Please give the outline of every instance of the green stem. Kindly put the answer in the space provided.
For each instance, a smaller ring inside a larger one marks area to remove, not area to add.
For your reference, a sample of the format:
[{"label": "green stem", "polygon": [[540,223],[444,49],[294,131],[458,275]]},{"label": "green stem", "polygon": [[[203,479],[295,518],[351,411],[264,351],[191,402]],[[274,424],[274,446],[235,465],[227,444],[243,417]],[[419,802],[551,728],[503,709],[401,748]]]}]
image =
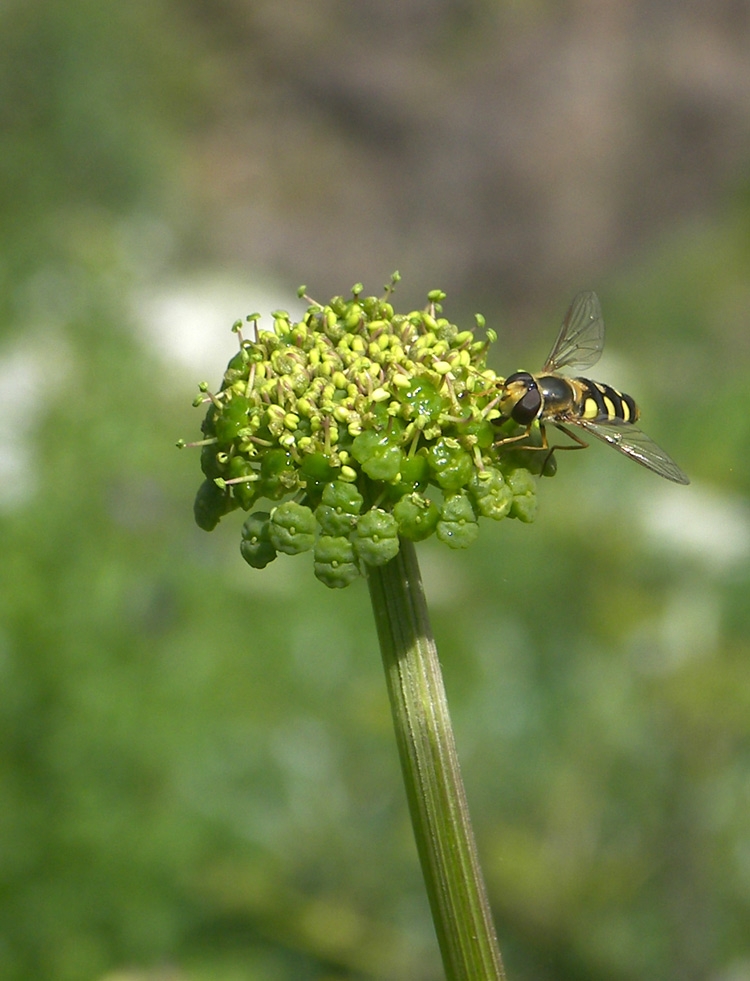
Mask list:
[{"label": "green stem", "polygon": [[505,977],[471,825],[436,648],[432,635],[414,545],[403,539],[398,555],[386,565],[369,569],[368,580],[384,664],[397,739],[416,842],[446,974],[448,981],[502,981]]}]

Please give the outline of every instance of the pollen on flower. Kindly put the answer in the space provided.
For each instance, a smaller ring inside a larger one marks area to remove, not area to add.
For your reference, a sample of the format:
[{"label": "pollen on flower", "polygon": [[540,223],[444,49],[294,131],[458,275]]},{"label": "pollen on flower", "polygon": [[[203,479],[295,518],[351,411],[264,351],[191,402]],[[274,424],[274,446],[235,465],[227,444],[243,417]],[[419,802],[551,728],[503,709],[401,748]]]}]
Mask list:
[{"label": "pollen on flower", "polygon": [[315,575],[329,587],[346,586],[369,567],[389,561],[398,551],[400,539],[422,540],[434,534],[451,547],[466,547],[477,537],[479,517],[532,519],[535,512],[535,483],[525,466],[534,455],[517,451],[498,456],[496,446],[497,394],[502,381],[485,363],[493,333],[477,314],[477,331],[460,329],[443,316],[444,292],[431,290],[425,310],[396,314],[390,301],[399,275],[395,274],[383,298],[365,296],[359,283],[348,300],[338,295],[325,304],[312,302],[298,323],[283,309],[272,312],[272,329],[261,327],[259,314],[249,316],[255,339],[243,337],[239,320],[235,325],[240,350],[229,362],[219,391],[212,394],[204,382],[194,404],[208,406],[202,429],[204,438],[191,445],[201,446],[201,465],[205,478],[196,498],[195,515],[199,526],[210,531],[224,515],[238,508],[250,513],[243,526],[241,550],[248,563],[260,569],[278,555],[313,550]]}]

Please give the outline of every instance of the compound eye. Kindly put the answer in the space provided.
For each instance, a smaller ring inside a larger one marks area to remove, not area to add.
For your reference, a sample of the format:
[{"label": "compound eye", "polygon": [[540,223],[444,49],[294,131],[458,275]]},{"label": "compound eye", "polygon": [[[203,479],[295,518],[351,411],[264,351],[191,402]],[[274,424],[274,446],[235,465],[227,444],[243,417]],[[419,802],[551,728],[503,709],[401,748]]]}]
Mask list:
[{"label": "compound eye", "polygon": [[529,373],[524,371],[518,371],[508,376],[505,380],[505,384],[506,388],[516,384],[521,384],[528,388],[533,387],[535,384],[533,376]]},{"label": "compound eye", "polygon": [[511,412],[511,416],[514,421],[522,425],[528,425],[536,419],[542,407],[542,397],[535,383],[531,378],[531,386],[521,399],[516,404]]}]

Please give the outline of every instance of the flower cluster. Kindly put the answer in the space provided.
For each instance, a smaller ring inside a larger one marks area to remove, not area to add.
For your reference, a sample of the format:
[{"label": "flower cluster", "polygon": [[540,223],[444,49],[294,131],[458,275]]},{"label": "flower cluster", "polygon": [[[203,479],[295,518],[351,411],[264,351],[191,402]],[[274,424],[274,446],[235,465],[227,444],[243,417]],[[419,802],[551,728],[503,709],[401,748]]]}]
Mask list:
[{"label": "flower cluster", "polygon": [[[400,536],[417,542],[432,535],[453,548],[465,548],[477,538],[479,517],[533,519],[537,507],[532,471],[539,472],[542,454],[505,449],[500,459],[495,444],[502,434],[496,396],[503,380],[485,366],[492,330],[481,340],[441,316],[442,291],[430,292],[427,310],[395,314],[386,288],[385,298],[361,297],[362,286],[356,285],[349,300],[337,296],[325,305],[312,302],[300,322],[293,322],[285,311],[275,311],[272,331],[257,327],[258,315],[249,316],[256,338],[245,339],[237,322],[240,350],[229,362],[219,393],[211,394],[204,383],[195,404],[209,404],[200,445],[204,480],[195,500],[195,518],[200,527],[211,531],[223,515],[236,508],[252,511],[242,527],[241,553],[250,565],[261,569],[282,552],[289,554],[313,550],[315,575],[329,587],[344,587],[369,567],[387,562],[398,553]],[[252,510],[259,501],[269,502],[266,510]]]}]

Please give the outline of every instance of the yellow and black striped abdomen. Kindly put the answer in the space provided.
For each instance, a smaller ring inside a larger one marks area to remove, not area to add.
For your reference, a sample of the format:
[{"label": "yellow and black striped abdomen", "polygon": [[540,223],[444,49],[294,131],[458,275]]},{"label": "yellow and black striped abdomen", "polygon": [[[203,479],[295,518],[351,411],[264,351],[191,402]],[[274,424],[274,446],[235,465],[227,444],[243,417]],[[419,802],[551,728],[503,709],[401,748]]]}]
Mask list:
[{"label": "yellow and black striped abdomen", "polygon": [[576,404],[577,413],[580,418],[595,422],[620,421],[635,423],[639,416],[639,410],[631,396],[616,390],[608,385],[583,378],[575,378],[580,387]]}]

